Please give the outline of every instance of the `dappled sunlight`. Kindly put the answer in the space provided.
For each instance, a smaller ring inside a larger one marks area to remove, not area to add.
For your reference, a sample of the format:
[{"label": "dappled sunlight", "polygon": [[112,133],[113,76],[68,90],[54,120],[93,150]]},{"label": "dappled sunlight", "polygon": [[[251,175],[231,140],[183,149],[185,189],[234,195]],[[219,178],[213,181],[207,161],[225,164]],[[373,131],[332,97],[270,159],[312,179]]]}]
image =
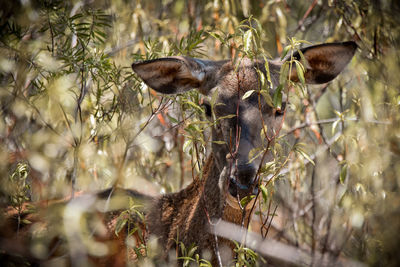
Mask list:
[{"label": "dappled sunlight", "polygon": [[[165,262],[187,266],[210,266],[214,257],[229,258],[228,266],[254,266],[290,264],[294,266],[397,266],[400,261],[398,254],[400,223],[400,75],[399,53],[400,27],[398,1],[249,1],[182,1],[9,1],[2,6],[0,22],[0,122],[0,261],[8,266],[38,265],[59,266],[156,266]],[[209,217],[204,199],[172,199],[157,211],[166,228],[166,221],[194,240],[212,236],[209,247],[205,248],[195,242],[188,245],[179,232],[167,237],[168,251],[160,244],[160,237],[149,232],[148,214],[160,194],[177,192],[192,185],[194,191],[205,192],[204,186],[194,187],[209,178],[207,161],[220,168],[214,189],[227,194],[220,204],[217,194],[213,200],[223,207],[216,214],[235,210],[235,224]],[[194,219],[213,227],[207,232],[191,224],[181,225]],[[322,43],[338,43],[308,50],[303,48]],[[252,179],[251,186],[241,181],[239,176]],[[229,147],[229,153],[215,153],[222,147]],[[251,192],[245,196],[239,192],[245,189]],[[226,139],[216,139],[219,133]]]}]

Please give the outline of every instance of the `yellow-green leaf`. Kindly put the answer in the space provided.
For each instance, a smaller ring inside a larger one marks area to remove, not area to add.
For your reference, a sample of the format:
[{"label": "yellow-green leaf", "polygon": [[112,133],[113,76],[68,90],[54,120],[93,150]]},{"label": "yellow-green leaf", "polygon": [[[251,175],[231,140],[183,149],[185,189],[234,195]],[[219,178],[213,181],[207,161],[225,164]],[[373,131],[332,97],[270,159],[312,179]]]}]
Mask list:
[{"label": "yellow-green leaf", "polygon": [[248,91],[244,94],[242,98],[243,100],[249,97],[253,94],[255,90],[250,90]]},{"label": "yellow-green leaf", "polygon": [[295,62],[296,66],[297,75],[298,77],[300,82],[304,85],[305,83],[304,72],[304,68],[299,61],[296,60]]},{"label": "yellow-green leaf", "polygon": [[261,185],[263,184],[259,185],[259,187],[261,191],[264,202],[267,202],[268,196],[268,192],[267,188],[263,185]]}]

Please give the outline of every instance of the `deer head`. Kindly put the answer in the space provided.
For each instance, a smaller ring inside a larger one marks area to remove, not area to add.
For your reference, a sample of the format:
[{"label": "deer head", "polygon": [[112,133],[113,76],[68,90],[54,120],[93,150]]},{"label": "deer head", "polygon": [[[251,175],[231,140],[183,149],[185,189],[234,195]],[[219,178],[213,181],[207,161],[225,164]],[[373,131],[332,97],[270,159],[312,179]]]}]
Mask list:
[{"label": "deer head", "polygon": [[[166,57],[132,64],[132,68],[147,85],[158,92],[165,94],[176,94],[195,88],[205,95],[210,95],[218,89],[218,98],[213,109],[206,105],[209,115],[213,114],[218,121],[213,130],[213,141],[224,141],[213,143],[213,152],[215,156],[216,164],[220,172],[227,166],[230,171],[230,180],[229,193],[235,197],[238,192],[240,197],[246,196],[253,187],[258,168],[262,163],[268,161],[269,157],[258,157],[249,162],[249,153],[252,149],[262,146],[263,141],[260,134],[264,124],[267,129],[267,135],[272,136],[281,124],[284,106],[279,111],[268,105],[256,92],[246,99],[242,99],[243,95],[250,90],[260,90],[258,70],[266,74],[265,61],[256,61],[245,58],[241,60],[238,68],[230,60],[220,61],[204,60],[186,57]],[[306,83],[316,84],[329,82],[341,72],[354,55],[357,45],[353,42],[344,42],[318,45],[305,48],[301,50],[306,60],[304,76]],[[283,62],[268,62],[272,85],[270,92],[272,95],[278,84],[280,70]],[[289,79],[293,81],[299,81],[299,79],[294,67]],[[297,51],[292,57],[300,61],[300,55]]]}]

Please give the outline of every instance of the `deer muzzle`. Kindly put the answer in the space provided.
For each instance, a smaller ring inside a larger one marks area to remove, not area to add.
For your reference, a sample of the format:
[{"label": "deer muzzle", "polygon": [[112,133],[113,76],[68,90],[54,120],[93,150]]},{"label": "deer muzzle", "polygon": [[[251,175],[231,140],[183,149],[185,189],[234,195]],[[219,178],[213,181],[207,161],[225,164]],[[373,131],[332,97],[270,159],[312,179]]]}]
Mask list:
[{"label": "deer muzzle", "polygon": [[257,186],[254,186],[257,171],[254,164],[248,163],[243,164],[231,164],[231,170],[229,178],[229,189],[228,187],[229,194],[235,197],[239,196],[240,199],[244,197],[252,194],[256,194],[258,189]]}]

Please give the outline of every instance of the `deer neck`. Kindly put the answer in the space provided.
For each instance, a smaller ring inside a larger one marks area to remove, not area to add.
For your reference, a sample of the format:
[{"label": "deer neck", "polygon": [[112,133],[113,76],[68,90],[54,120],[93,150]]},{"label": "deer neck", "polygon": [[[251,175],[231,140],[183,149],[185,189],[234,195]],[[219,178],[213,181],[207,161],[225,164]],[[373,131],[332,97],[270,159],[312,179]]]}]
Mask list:
[{"label": "deer neck", "polygon": [[220,219],[223,213],[226,191],[226,187],[223,182],[220,178],[221,174],[216,162],[215,156],[212,152],[207,159],[202,171],[202,175],[198,177],[196,181],[192,185],[199,190],[200,195],[200,200],[204,209],[206,215],[210,222],[216,219]]},{"label": "deer neck", "polygon": [[217,220],[221,219],[237,224],[241,224],[243,220],[242,218],[245,217],[247,223],[247,219],[250,215],[250,211],[254,204],[254,199],[248,203],[245,207],[240,207],[238,199],[229,194],[228,190],[229,182],[228,175],[224,174],[215,158],[214,154],[211,154],[206,161],[206,163],[203,168],[202,177],[199,177],[197,182],[202,183],[199,187],[202,193],[201,199],[202,199],[206,215],[211,220]]}]

